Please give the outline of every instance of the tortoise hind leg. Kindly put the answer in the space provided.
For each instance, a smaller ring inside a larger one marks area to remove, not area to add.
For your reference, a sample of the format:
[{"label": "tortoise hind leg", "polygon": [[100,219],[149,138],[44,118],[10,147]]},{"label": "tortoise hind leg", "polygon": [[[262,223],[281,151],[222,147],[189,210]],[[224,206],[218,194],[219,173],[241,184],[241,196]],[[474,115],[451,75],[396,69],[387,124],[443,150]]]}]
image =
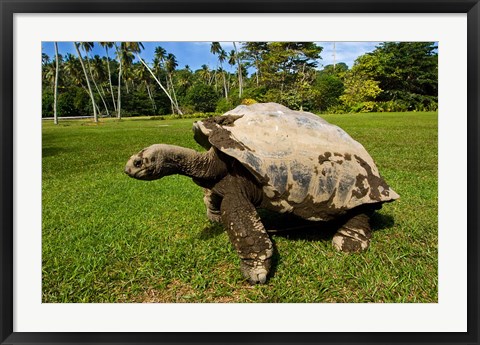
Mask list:
[{"label": "tortoise hind leg", "polygon": [[257,213],[256,209],[250,200],[240,191],[225,194],[221,204],[222,221],[227,231],[229,238],[241,259],[241,271],[251,284],[260,283],[265,283],[271,266],[271,259],[273,252],[273,245]]},{"label": "tortoise hind leg", "polygon": [[203,199],[207,209],[207,216],[210,221],[215,222],[221,222],[221,214],[220,207],[222,200],[221,196],[212,192],[209,188],[204,188],[204,197]]},{"label": "tortoise hind leg", "polygon": [[358,252],[365,251],[369,247],[371,236],[371,231],[369,222],[370,218],[366,213],[361,213],[355,215],[347,220],[341,227],[334,236],[332,241],[333,245],[337,250],[345,252]]}]

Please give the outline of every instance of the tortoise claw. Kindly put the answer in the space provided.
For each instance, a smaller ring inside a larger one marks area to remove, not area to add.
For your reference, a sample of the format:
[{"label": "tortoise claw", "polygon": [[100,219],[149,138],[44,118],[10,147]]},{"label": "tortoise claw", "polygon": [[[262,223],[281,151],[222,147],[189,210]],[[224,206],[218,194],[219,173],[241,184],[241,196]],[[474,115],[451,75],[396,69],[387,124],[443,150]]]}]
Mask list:
[{"label": "tortoise claw", "polygon": [[268,273],[270,265],[270,259],[262,262],[249,260],[242,260],[241,265],[241,269],[242,273],[251,285],[260,284],[265,284],[267,280]]}]

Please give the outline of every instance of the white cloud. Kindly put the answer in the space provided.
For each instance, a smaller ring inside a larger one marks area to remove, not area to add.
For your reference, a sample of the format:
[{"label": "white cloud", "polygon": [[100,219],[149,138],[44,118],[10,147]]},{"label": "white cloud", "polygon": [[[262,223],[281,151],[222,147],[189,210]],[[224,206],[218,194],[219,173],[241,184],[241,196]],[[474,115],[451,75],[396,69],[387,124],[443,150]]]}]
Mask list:
[{"label": "white cloud", "polygon": [[[335,42],[335,59],[336,63],[344,62],[351,68],[354,62],[358,57],[374,50],[376,46],[380,45],[380,42]],[[324,48],[321,54],[322,60],[320,60],[320,68],[327,65],[333,64],[334,60],[333,53],[334,55],[333,42],[318,42],[316,43]]]}]

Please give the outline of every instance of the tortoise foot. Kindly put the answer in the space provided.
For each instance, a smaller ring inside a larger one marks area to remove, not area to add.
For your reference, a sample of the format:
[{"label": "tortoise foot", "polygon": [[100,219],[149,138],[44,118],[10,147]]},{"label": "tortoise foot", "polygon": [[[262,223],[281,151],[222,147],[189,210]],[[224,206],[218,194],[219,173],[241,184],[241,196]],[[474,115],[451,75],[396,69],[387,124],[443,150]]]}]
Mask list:
[{"label": "tortoise foot", "polygon": [[370,233],[360,229],[356,229],[354,230],[350,229],[342,228],[335,234],[333,238],[332,243],[335,248],[340,251],[349,253],[354,252],[361,252],[367,250],[369,246],[370,242]]},{"label": "tortoise foot", "polygon": [[251,285],[257,284],[257,283],[261,284],[265,284],[266,282],[271,263],[269,259],[264,261],[248,260],[241,260],[241,272]]}]

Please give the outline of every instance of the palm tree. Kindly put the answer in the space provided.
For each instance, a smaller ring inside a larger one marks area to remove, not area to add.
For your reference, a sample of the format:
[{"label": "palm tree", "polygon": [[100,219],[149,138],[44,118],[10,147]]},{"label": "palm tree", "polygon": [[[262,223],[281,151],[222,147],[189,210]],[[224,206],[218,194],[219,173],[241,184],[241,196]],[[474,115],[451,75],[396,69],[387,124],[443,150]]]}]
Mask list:
[{"label": "palm tree", "polygon": [[178,106],[178,104],[176,104],[169,93],[155,75],[152,70],[145,62],[140,56],[137,52],[137,57],[141,63],[145,66],[150,73],[154,79],[164,92],[167,96],[171,102],[171,103],[175,105],[177,111],[180,115],[184,115]]},{"label": "palm tree", "polygon": [[205,64],[204,64],[202,65],[201,66],[201,70],[197,73],[199,73],[201,78],[204,79],[207,84],[210,84],[211,76],[211,72],[209,66]]},{"label": "palm tree", "polygon": [[219,42],[212,42],[210,52],[215,55],[218,54],[218,59],[220,64],[221,72],[223,79],[224,90],[225,94],[225,97],[228,101],[228,92],[226,80],[225,76],[225,72],[223,69],[223,62],[227,59],[227,55],[225,51],[221,46]]},{"label": "palm tree", "polygon": [[95,55],[92,59],[91,64],[92,69],[91,70],[92,76],[94,80],[98,81],[98,87],[103,101],[106,109],[107,115],[110,116],[110,114],[105,100],[106,98],[106,94],[103,85],[105,84],[107,77],[107,73],[105,69],[105,57],[101,58],[99,55]]},{"label": "palm tree", "polygon": [[239,98],[241,98],[243,91],[242,93],[243,82],[242,71],[240,57],[238,52],[237,47],[235,42],[233,42],[235,54],[234,56],[238,67],[239,88]]},{"label": "palm tree", "polygon": [[[124,71],[127,76],[128,74],[128,70],[132,63],[134,57],[133,53],[134,49],[140,51],[140,45],[142,49],[144,46],[137,42],[120,42],[120,48],[115,44],[117,55],[119,62],[118,90],[117,107],[117,118],[120,119],[121,117],[121,82]],[[128,90],[127,79],[126,81],[126,86]]]},{"label": "palm tree", "polygon": [[[159,46],[158,45],[155,49],[155,55],[154,55],[156,63],[155,65],[159,68],[159,72],[163,69],[165,69],[165,61],[167,57],[167,52],[163,47]],[[169,76],[165,75],[165,80],[167,87],[168,90],[169,88],[169,84],[168,77]]]},{"label": "palm tree", "polygon": [[[173,89],[172,94],[174,95],[173,99],[168,90],[169,88],[169,71],[172,73],[178,65],[175,56],[172,54],[167,54],[166,50],[162,47],[159,46],[155,48],[154,67],[155,70],[156,68],[158,75],[162,69],[162,67],[165,68],[166,74],[165,78],[166,80],[167,89],[164,87],[155,74],[145,62],[138,56],[139,60],[144,64],[153,77],[157,83],[165,93],[171,102],[172,110],[173,114],[176,110],[178,114],[183,115],[183,113],[180,109]],[[171,80],[171,74],[170,75],[170,82]],[[173,82],[171,87],[173,88]],[[168,62],[166,61],[171,60]]]},{"label": "palm tree", "polygon": [[58,85],[59,65],[58,46],[57,42],[54,42],[55,54],[55,59],[56,63],[55,68],[55,74],[54,93],[54,124],[56,125],[58,124],[57,107],[57,97]]},{"label": "palm tree", "polygon": [[127,78],[126,79],[126,85],[128,80],[132,81],[132,87],[134,87],[134,77],[133,73],[127,73],[132,71],[131,70],[131,69],[135,55],[139,56],[139,54],[144,47],[142,43],[140,42],[124,42],[125,51],[128,57],[129,58],[123,61],[127,62],[124,67],[126,73],[125,74]]},{"label": "palm tree", "polygon": [[184,69],[179,71],[180,72],[176,74],[177,80],[177,84],[182,91],[183,89],[184,93],[185,93],[188,88],[192,85],[192,72],[190,69],[188,65],[186,65]]},{"label": "palm tree", "polygon": [[118,83],[117,108],[117,118],[120,119],[121,117],[121,87],[122,67],[122,59],[121,57],[122,55],[116,43],[114,43],[117,55],[117,57],[119,61],[119,66]]},{"label": "palm tree", "polygon": [[92,104],[94,115],[94,122],[98,122],[98,118],[97,113],[95,99],[91,88],[90,83],[87,72],[84,65],[82,57],[80,52],[79,47],[80,44],[77,42],[73,42],[74,45],[78,55],[86,81],[87,81],[87,85]]},{"label": "palm tree", "polygon": [[[169,78],[169,74],[167,66],[167,59],[168,57],[167,52],[163,47],[159,46],[155,47],[154,65],[157,71],[157,75],[161,76],[160,75],[163,70],[166,72],[165,77],[166,88],[170,94],[170,90],[171,88]],[[173,97],[175,101],[171,102],[171,107],[172,113],[175,113],[175,108],[178,108],[178,104],[176,105],[175,106],[176,97]],[[176,60],[175,63],[176,65]]]},{"label": "palm tree", "polygon": [[50,63],[50,58],[46,53],[42,53],[42,65],[46,65]]},{"label": "palm tree", "polygon": [[142,82],[143,82],[146,88],[149,97],[152,104],[152,107],[155,112],[156,108],[156,104],[153,97],[149,84],[150,76],[147,69],[144,65],[138,65],[138,67],[135,71],[136,77]]},{"label": "palm tree", "polygon": [[90,76],[99,95],[101,100],[104,105],[106,112],[107,115],[109,115],[108,107],[107,106],[103,96],[99,89],[99,88],[94,77],[93,78],[92,68],[90,64],[89,52],[93,49],[95,43],[91,42],[83,42],[80,44],[85,53],[88,68],[90,75]]},{"label": "palm tree", "polygon": [[113,89],[111,77],[110,63],[109,52],[108,54],[109,49],[113,48],[114,47],[114,43],[112,42],[99,42],[101,46],[105,48],[107,59],[107,65],[109,82],[110,90],[114,108],[115,113],[116,111],[116,104]]},{"label": "palm tree", "polygon": [[[228,56],[228,64],[233,67],[236,63],[236,55],[234,50],[231,50]],[[230,80],[229,80],[234,87],[235,83],[235,82]]]},{"label": "palm tree", "polygon": [[52,91],[55,92],[54,90],[55,84],[55,77],[56,69],[54,65],[50,63],[47,63],[42,69],[42,79],[49,87],[52,86]]},{"label": "palm tree", "polygon": [[85,90],[87,94],[89,94],[88,90],[86,88],[83,84],[82,82],[84,78],[84,76],[82,76],[83,72],[82,72],[80,63],[78,58],[69,53],[66,56],[64,65],[64,69],[66,76],[68,76],[73,84],[81,87]]},{"label": "palm tree", "polygon": [[177,100],[174,86],[173,82],[172,75],[178,65],[176,58],[174,54],[169,53],[166,58],[165,65],[166,71],[169,79],[172,92],[174,101],[175,101],[176,107],[177,108],[179,108],[178,104],[178,100]]}]

